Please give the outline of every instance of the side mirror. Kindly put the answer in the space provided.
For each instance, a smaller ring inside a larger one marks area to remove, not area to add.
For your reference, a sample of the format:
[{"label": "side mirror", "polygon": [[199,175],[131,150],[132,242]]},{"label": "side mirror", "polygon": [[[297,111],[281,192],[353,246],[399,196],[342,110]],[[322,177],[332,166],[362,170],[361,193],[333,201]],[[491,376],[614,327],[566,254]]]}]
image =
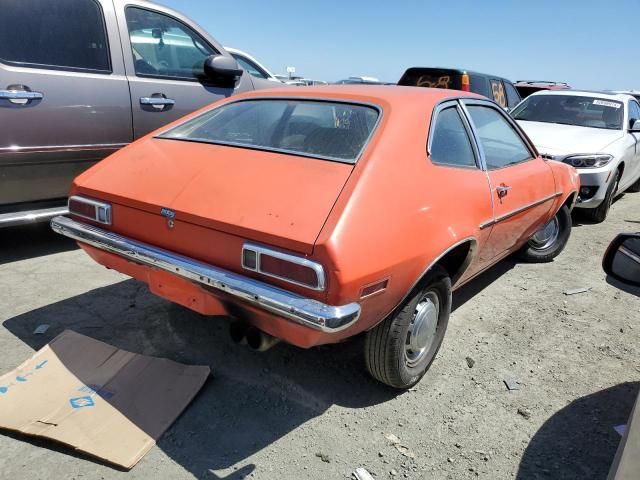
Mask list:
[{"label": "side mirror", "polygon": [[235,59],[221,55],[211,55],[205,59],[204,66],[204,72],[207,78],[217,85],[232,86],[236,83],[239,78],[243,73],[243,71],[240,67]]},{"label": "side mirror", "polygon": [[634,122],[629,130],[631,132],[636,132],[640,133],[640,120],[635,120]]},{"label": "side mirror", "polygon": [[612,241],[604,255],[603,262],[603,269],[608,275],[625,284],[632,286],[640,286],[640,234],[620,234]]}]

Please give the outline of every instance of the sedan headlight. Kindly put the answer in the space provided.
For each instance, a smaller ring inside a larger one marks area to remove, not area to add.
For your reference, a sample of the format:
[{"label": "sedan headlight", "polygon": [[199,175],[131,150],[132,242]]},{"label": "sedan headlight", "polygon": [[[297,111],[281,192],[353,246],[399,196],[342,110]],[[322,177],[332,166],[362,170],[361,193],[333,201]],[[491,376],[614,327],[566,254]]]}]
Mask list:
[{"label": "sedan headlight", "polygon": [[610,163],[613,158],[613,155],[603,154],[587,154],[583,155],[575,155],[564,158],[564,163],[567,163],[577,168],[595,168],[602,167]]}]

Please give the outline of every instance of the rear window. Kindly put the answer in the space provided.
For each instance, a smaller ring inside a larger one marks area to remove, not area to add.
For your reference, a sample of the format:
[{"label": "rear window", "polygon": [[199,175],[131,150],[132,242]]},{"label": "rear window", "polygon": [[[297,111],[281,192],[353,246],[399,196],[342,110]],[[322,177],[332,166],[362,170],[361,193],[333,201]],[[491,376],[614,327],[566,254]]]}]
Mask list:
[{"label": "rear window", "polygon": [[282,99],[262,99],[239,101],[223,105],[172,129],[160,135],[160,138],[218,144],[296,154],[306,156],[355,163],[366,145],[375,128],[379,115],[378,109],[365,105],[325,101]]},{"label": "rear window", "polygon": [[461,90],[461,73],[454,70],[423,68],[411,68],[404,73],[398,84],[404,86],[413,86],[433,88],[439,88]]}]

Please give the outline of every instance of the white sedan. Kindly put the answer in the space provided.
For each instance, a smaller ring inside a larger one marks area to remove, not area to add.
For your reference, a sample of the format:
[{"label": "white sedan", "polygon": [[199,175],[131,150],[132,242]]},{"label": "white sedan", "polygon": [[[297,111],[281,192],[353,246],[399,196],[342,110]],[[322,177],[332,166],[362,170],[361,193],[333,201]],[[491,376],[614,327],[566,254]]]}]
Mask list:
[{"label": "white sedan", "polygon": [[594,222],[603,222],[615,197],[627,190],[636,192],[640,190],[640,103],[631,95],[570,90],[559,91],[543,91],[532,94],[513,109],[512,115],[528,135],[544,158],[565,162],[575,167],[580,174],[581,186],[577,207],[583,209]]}]

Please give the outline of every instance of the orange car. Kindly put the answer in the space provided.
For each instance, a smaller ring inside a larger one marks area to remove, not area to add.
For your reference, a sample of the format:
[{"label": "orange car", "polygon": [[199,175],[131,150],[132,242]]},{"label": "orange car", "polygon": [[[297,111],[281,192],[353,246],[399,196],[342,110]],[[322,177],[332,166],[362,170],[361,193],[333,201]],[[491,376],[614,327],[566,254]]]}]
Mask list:
[{"label": "orange car", "polygon": [[233,336],[262,351],[281,339],[302,348],[337,342],[366,331],[365,354],[369,372],[380,381],[397,388],[411,387],[424,375],[442,343],[450,312],[451,291],[516,250],[528,261],[549,261],[562,251],[571,232],[570,213],[580,184],[575,170],[564,164],[543,160],[518,126],[497,104],[469,92],[382,86],[330,86],[264,91],[236,96],[217,103],[132,143],[76,178],[69,201],[70,216],[53,218],[52,229],[75,240],[97,262],[147,283],[153,293],[206,315],[230,315],[241,323],[232,323]]}]

